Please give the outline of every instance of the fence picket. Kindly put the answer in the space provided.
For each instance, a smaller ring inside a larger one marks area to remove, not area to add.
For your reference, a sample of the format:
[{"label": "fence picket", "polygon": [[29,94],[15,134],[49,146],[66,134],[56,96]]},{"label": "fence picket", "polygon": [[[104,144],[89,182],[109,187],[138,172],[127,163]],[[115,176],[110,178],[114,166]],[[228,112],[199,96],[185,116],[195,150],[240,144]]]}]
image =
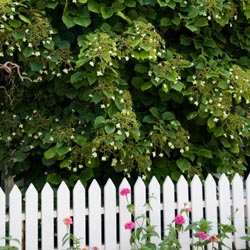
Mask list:
[{"label": "fence picket", "polygon": [[49,184],[47,183],[46,183],[43,188],[41,192],[41,237],[42,235],[41,244],[42,250],[54,249],[54,196],[53,191]]},{"label": "fence picket", "polygon": [[168,175],[165,180],[163,184],[163,215],[164,235],[167,235],[169,231],[167,227],[173,220],[175,216],[176,203],[175,202],[175,187],[170,177]]},{"label": "fence picket", "polygon": [[[134,214],[136,219],[139,216],[146,216],[146,207],[145,205],[147,201],[146,198],[146,188],[144,183],[140,177],[139,177],[136,182],[134,186]],[[136,227],[141,226],[145,226],[146,224],[145,220],[142,218],[136,220]]]},{"label": "fence picket", "polygon": [[[183,176],[181,176],[178,181],[177,184],[177,206],[178,214],[182,208],[183,209],[187,204],[189,204],[189,197],[188,193],[189,191],[188,184],[186,180]],[[179,234],[179,240],[183,250],[189,250],[190,248],[190,238],[189,233],[188,231],[184,231]],[[189,224],[187,215],[184,215],[184,216],[186,220],[185,226],[187,226]]]},{"label": "fence picket", "polygon": [[[126,250],[130,249],[129,238],[130,240],[130,232],[129,230],[125,230],[124,227],[125,223],[131,221],[131,214],[128,212],[127,205],[131,203],[131,195],[127,195],[127,200],[126,198],[119,195],[119,224],[120,246],[120,250]],[[119,187],[119,193],[120,195],[120,191],[124,188],[127,188],[131,190],[130,183],[129,185],[128,181],[124,178],[121,183]]]},{"label": "fence picket", "polygon": [[[193,222],[195,222],[199,221],[204,217],[203,212],[204,205],[203,198],[203,194],[202,185],[201,181],[197,175],[195,175],[192,180],[191,183],[191,204],[192,208],[191,217]],[[197,238],[193,236],[193,241],[196,242],[197,240]]]},{"label": "fence picket", "polygon": [[0,189],[0,246],[4,246],[5,244],[6,228],[6,222],[5,224],[6,218],[4,217],[6,217],[5,213],[6,209],[6,199],[5,194],[1,188]]},{"label": "fence picket", "polygon": [[31,184],[28,188],[25,194],[25,213],[26,217],[25,222],[25,246],[26,250],[37,250],[38,248],[38,193],[34,186]]},{"label": "fence picket", "polygon": [[[22,197],[21,193],[19,189],[16,185],[14,185],[10,193],[9,198],[9,236],[10,236],[16,239],[22,243]],[[16,242],[14,241],[10,243],[19,249],[21,249],[21,246]]]},{"label": "fence picket", "polygon": [[154,227],[155,232],[159,235],[159,238],[155,237],[152,238],[151,241],[156,244],[158,245],[160,242],[160,238],[162,230],[161,227],[161,194],[160,185],[156,178],[154,177],[153,177],[150,182],[149,185],[149,196],[151,196],[150,200],[149,200],[151,208],[149,211],[149,217],[151,221],[151,223]]},{"label": "fence picket", "polygon": [[117,239],[116,241],[117,235],[117,231],[116,224],[117,226],[116,211],[116,188],[113,182],[109,179],[106,184],[104,188],[104,222],[105,222],[104,226],[104,230],[105,234],[104,236],[105,248],[109,250],[116,250],[117,246]]},{"label": "fence picket", "polygon": [[89,244],[91,249],[94,246],[100,247],[102,243],[102,237],[101,239],[102,231],[101,212],[101,190],[96,180],[93,180],[89,188],[88,196],[89,204]]},{"label": "fence picket", "polygon": [[67,227],[64,225],[63,220],[66,217],[70,217],[70,193],[68,188],[65,182],[62,182],[59,187],[57,191],[57,246],[58,250],[66,250],[69,246],[70,245],[69,242],[65,242],[67,243],[63,246],[62,242],[63,240],[63,238],[67,232]]},{"label": "fence picket", "polygon": [[241,236],[245,234],[245,224],[244,219],[245,221],[244,204],[244,197],[243,182],[241,178],[237,173],[233,178],[232,183],[232,189],[233,209],[233,213],[234,223],[236,230],[235,235],[234,233],[235,239],[234,237],[235,245],[236,249],[243,249],[247,246],[246,245],[245,241],[241,240],[240,237]]},{"label": "fence picket", "polygon": [[213,223],[212,226],[211,234],[217,234],[218,230],[217,229],[218,218],[217,220],[217,193],[216,184],[214,179],[211,174],[209,174],[206,179],[205,182],[205,218],[209,221]]},{"label": "fence picket", "polygon": [[[249,227],[250,225],[250,175],[249,175],[246,180],[246,214],[247,218],[246,222]],[[249,248],[250,244],[250,243],[248,242],[247,244]]]},{"label": "fence picket", "polygon": [[[219,222],[223,224],[226,224],[231,225],[231,219],[230,221],[231,211],[231,203],[230,188],[230,184],[228,179],[225,174],[222,174],[219,180],[218,185],[219,205]],[[224,241],[225,245],[231,248],[232,246],[232,234],[228,234],[228,239],[225,239]],[[227,248],[223,246],[222,248],[225,250]]]},{"label": "fence picket", "polygon": [[75,237],[79,238],[81,242],[81,247],[84,247],[86,244],[86,214],[85,209],[86,211],[86,203],[85,199],[86,199],[85,189],[81,182],[79,181],[78,180],[74,187],[73,192],[73,230]]}]

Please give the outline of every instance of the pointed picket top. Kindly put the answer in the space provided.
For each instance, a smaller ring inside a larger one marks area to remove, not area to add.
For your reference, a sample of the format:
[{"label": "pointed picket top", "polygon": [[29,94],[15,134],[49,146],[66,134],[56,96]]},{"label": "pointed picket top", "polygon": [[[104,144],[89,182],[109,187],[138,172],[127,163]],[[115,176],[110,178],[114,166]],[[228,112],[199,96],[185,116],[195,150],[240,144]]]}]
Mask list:
[{"label": "pointed picket top", "polygon": [[104,189],[109,188],[113,188],[111,189],[115,188],[116,190],[116,187],[112,180],[111,179],[110,177],[105,184],[104,187]]},{"label": "pointed picket top", "polygon": [[4,246],[5,244],[5,238],[4,238],[6,235],[6,224],[5,222],[6,218],[5,214],[6,208],[6,198],[4,193],[2,189],[0,187],[0,246]]},{"label": "pointed picket top", "polygon": [[86,207],[86,193],[85,188],[80,180],[78,180],[75,185],[73,189],[73,216],[74,220],[73,225],[73,230],[75,237],[79,238],[81,242],[81,246],[85,246],[86,242],[86,236],[85,238],[86,232],[86,211],[85,213]]},{"label": "pointed picket top", "polygon": [[20,193],[20,190],[16,184],[14,184],[14,185],[10,191],[10,195],[13,195],[13,193]]},{"label": "pointed picket top", "polygon": [[[156,177],[153,177],[150,182],[149,185],[148,190],[149,188],[149,201],[151,209],[149,210],[149,214],[150,220],[152,225],[156,225],[154,229],[156,233],[160,236],[162,231],[161,224],[161,190],[160,185]],[[156,237],[152,237],[151,240],[151,242],[156,244],[157,246],[160,242],[160,238]],[[164,230],[167,227],[163,227]]]},{"label": "pointed picket top", "polygon": [[57,193],[61,193],[65,191],[66,192],[70,191],[69,190],[69,189],[65,181],[62,181],[59,186],[57,192]]},{"label": "pointed picket top", "polygon": [[240,176],[239,174],[235,174],[232,181],[232,191],[233,207],[234,215],[233,213],[234,221],[234,225],[236,229],[234,241],[235,241],[235,248],[238,249],[245,249],[247,243],[243,240],[239,238],[244,235],[245,235],[245,222],[244,201],[244,195],[243,180]]},{"label": "pointed picket top", "polygon": [[41,194],[44,193],[48,193],[53,192],[53,190],[49,183],[47,182],[46,182],[42,189]]},{"label": "pointed picket top", "polygon": [[191,215],[192,217],[192,221],[199,221],[204,216],[203,213],[204,202],[203,199],[203,192],[202,183],[198,175],[194,175],[194,176],[191,182],[191,201],[192,211]]},{"label": "pointed picket top", "polygon": [[49,183],[46,183],[43,187],[42,191],[41,192],[41,228],[42,226],[41,233],[41,240],[42,250],[53,249],[54,247],[54,193]]},{"label": "pointed picket top", "polygon": [[25,193],[26,198],[29,196],[33,196],[38,194],[37,190],[36,189],[33,184],[30,184],[27,189]]},{"label": "pointed picket top", "polygon": [[116,250],[117,248],[117,239],[116,241],[117,236],[117,232],[116,205],[116,188],[114,184],[111,179],[110,180],[109,178],[104,187],[104,221],[109,223],[104,223],[104,236],[105,248],[111,250]]},{"label": "pointed picket top", "polygon": [[167,176],[163,184],[163,219],[164,231],[164,235],[168,234],[169,229],[168,231],[167,225],[168,225],[173,221],[175,214],[176,205],[175,200],[175,187],[173,182],[169,176]]},{"label": "pointed picket top", "polygon": [[78,180],[75,184],[73,190],[77,190],[75,191],[76,193],[79,189],[80,192],[84,190],[85,192],[85,187],[84,186],[80,180]]}]

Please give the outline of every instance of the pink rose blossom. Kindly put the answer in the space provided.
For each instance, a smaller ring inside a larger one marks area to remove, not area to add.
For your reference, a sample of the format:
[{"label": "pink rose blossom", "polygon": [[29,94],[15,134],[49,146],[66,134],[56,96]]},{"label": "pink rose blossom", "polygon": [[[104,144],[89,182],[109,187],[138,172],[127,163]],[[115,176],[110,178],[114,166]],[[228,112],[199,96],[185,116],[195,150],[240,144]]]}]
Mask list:
[{"label": "pink rose blossom", "polygon": [[176,224],[181,225],[183,225],[185,223],[185,219],[183,215],[180,214],[176,216],[174,220]]},{"label": "pink rose blossom", "polygon": [[205,232],[200,231],[199,233],[198,231],[196,235],[201,239],[204,240],[206,240],[208,236]]},{"label": "pink rose blossom", "polygon": [[63,222],[65,225],[69,225],[73,224],[73,221],[71,217],[65,217],[63,220]]},{"label": "pink rose blossom", "polygon": [[93,246],[92,249],[94,250],[98,250],[100,249],[96,246]]},{"label": "pink rose blossom", "polygon": [[122,196],[126,196],[131,193],[131,192],[129,188],[123,188],[120,192],[121,197]]},{"label": "pink rose blossom", "polygon": [[124,226],[126,230],[131,230],[135,228],[135,223],[132,221],[128,222],[124,225]]}]

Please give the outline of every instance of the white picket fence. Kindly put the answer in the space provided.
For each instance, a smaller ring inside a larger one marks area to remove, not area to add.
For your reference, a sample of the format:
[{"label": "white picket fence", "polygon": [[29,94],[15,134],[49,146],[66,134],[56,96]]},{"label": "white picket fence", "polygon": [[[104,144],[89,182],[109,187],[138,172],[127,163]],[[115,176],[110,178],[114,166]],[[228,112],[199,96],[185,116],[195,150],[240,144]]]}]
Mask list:
[{"label": "white picket fence", "polygon": [[[132,188],[125,178],[117,189],[110,179],[102,190],[95,179],[87,189],[78,181],[71,192],[63,181],[55,193],[47,182],[40,194],[36,190],[31,183],[23,198],[18,186],[14,186],[9,195],[9,203],[8,212],[6,212],[6,196],[0,188],[0,238],[10,235],[22,242],[21,246],[14,242],[12,243],[20,249],[31,250],[55,250],[65,250],[69,245],[62,246],[62,239],[66,232],[66,227],[63,223],[63,218],[71,216],[73,220],[73,232],[76,237],[82,238],[82,246],[88,245],[90,250],[94,245],[106,250],[130,250],[129,238],[130,232],[124,229],[124,224],[132,219],[127,209],[126,198],[119,195],[119,191],[123,188],[130,188],[132,192],[133,202],[135,206],[135,216],[147,214],[159,235],[167,234],[166,227],[180,210],[186,205],[192,208],[191,216],[192,221],[197,221],[204,218],[213,223],[213,234],[217,234],[217,222],[230,224],[229,219],[232,215],[237,232],[229,237],[225,243],[230,246],[234,245],[236,249],[246,249],[246,242],[239,238],[246,234],[245,228],[250,225],[250,176],[245,182],[237,173],[231,182],[224,173],[217,182],[210,174],[203,183],[196,175],[189,185],[182,175],[175,186],[168,176],[161,187],[156,178],[152,179],[147,187],[140,177]],[[190,250],[190,234],[187,230],[179,236],[183,250]],[[152,209],[147,211],[145,205],[149,195],[155,196],[150,201]],[[5,239],[0,239],[0,246],[5,245]],[[156,243],[161,240],[154,238]],[[132,196],[128,195],[129,201]]]}]

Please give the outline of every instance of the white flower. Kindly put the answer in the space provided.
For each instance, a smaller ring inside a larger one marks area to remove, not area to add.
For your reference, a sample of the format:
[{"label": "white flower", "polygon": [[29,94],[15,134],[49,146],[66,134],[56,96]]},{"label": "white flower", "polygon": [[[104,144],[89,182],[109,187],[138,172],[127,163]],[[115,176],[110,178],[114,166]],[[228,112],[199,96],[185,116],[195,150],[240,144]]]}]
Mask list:
[{"label": "white flower", "polygon": [[54,139],[51,135],[49,138],[49,141],[54,141]]},{"label": "white flower", "polygon": [[80,164],[78,165],[79,169],[82,169],[84,167],[82,166],[84,165]]},{"label": "white flower", "polygon": [[117,159],[113,158],[112,161],[111,166],[116,166],[117,162]]},{"label": "white flower", "polygon": [[155,77],[155,81],[158,82],[160,81],[160,78],[159,77]]},{"label": "white flower", "polygon": [[156,157],[156,152],[152,152],[152,156],[155,157]]},{"label": "white flower", "polygon": [[128,139],[129,136],[129,132],[127,131],[125,131],[125,134]]},{"label": "white flower", "polygon": [[38,51],[33,54],[37,57],[40,56],[40,52]]},{"label": "white flower", "polygon": [[95,152],[92,153],[93,158],[97,158],[97,153]]},{"label": "white flower", "polygon": [[216,124],[219,120],[216,116],[213,120]]},{"label": "white flower", "polygon": [[197,100],[196,102],[195,100],[194,105],[198,106],[199,104]]},{"label": "white flower", "polygon": [[[146,176],[144,175],[142,175],[142,180],[145,180],[146,178]],[[130,178],[130,176],[127,177]]]},{"label": "white flower", "polygon": [[184,148],[180,149],[180,153],[183,154],[184,153],[184,149],[182,149]]},{"label": "white flower", "polygon": [[105,108],[105,104],[101,104],[101,108],[104,109]]},{"label": "white flower", "polygon": [[107,157],[106,156],[102,156],[101,160],[104,161],[108,160],[107,159]]},{"label": "white flower", "polygon": [[160,153],[159,156],[160,157],[162,158],[164,155],[163,153]]},{"label": "white flower", "polygon": [[72,136],[71,134],[70,139],[74,139],[75,138],[73,134]]},{"label": "white flower", "polygon": [[91,61],[88,63],[93,67],[94,67],[94,63],[95,62]]},{"label": "white flower", "polygon": [[63,71],[65,74],[68,74],[68,69],[66,68],[64,68]]},{"label": "white flower", "polygon": [[97,71],[97,76],[102,76],[103,75],[102,71]]},{"label": "white flower", "polygon": [[122,135],[122,134],[121,130],[118,130],[117,133],[118,135]]}]

